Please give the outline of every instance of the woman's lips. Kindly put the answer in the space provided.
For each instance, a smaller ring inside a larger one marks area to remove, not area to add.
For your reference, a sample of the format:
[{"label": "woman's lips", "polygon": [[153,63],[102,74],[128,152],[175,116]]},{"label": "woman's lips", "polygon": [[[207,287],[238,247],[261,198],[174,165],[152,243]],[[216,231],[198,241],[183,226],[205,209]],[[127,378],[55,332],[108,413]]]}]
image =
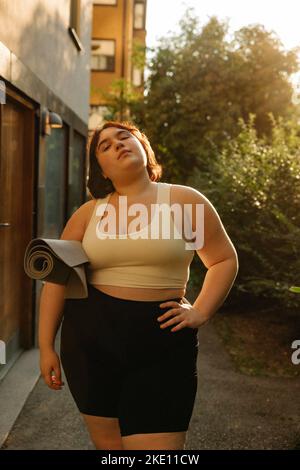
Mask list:
[{"label": "woman's lips", "polygon": [[119,159],[129,154],[130,153],[132,152],[127,151],[125,152],[124,152],[120,155]]}]

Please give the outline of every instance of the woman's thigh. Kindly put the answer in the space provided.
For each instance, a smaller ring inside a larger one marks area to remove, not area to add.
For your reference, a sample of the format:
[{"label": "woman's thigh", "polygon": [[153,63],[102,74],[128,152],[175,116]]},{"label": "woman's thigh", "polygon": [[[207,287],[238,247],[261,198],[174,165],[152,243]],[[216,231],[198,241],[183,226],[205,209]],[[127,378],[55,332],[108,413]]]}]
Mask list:
[{"label": "woman's thigh", "polygon": [[118,413],[122,437],[137,434],[160,433],[182,433],[187,431],[192,414],[196,397],[198,381],[197,370],[197,348],[183,346],[163,354],[160,359],[150,364],[141,365],[130,371],[123,380],[120,396],[119,409]]}]

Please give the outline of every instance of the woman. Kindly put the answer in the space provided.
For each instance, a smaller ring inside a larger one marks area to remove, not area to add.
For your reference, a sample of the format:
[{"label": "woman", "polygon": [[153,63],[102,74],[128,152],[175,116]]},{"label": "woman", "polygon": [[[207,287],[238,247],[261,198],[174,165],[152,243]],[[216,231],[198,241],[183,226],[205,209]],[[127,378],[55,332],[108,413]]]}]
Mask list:
[{"label": "woman", "polygon": [[[71,393],[97,449],[184,449],[188,428],[194,405],[197,388],[197,376],[198,328],[207,322],[224,301],[232,286],[238,270],[237,254],[215,209],[205,196],[191,187],[159,182],[161,167],[157,162],[147,137],[130,123],[111,121],[93,133],[89,149],[89,178],[88,187],[93,198],[75,211],[64,228],[61,239],[81,241],[90,261],[87,269],[88,299],[64,299],[64,286],[46,282],[41,295],[40,308],[39,339],[41,372],[46,383],[54,391],[62,388],[60,360],[54,349],[55,336],[63,315],[60,357]],[[192,306],[184,297],[189,274],[189,267],[195,251],[208,269],[201,291]],[[182,221],[173,215],[150,209],[161,207],[165,204],[170,208],[173,204],[183,212],[184,222],[188,219],[195,238],[187,236]],[[136,216],[131,210],[134,204],[139,204],[147,215],[136,224]],[[204,221],[199,220],[198,207],[204,208]],[[184,204],[190,204],[193,210],[186,217]],[[165,236],[166,220],[173,231]],[[198,238],[203,227],[204,243]],[[124,201],[128,209],[124,211]]]}]

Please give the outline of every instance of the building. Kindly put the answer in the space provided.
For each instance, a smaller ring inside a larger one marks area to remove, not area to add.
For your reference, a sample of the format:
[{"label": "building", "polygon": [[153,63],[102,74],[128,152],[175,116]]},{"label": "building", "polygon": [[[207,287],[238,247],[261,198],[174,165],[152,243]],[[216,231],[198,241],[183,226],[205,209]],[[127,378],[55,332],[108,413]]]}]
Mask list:
[{"label": "building", "polygon": [[[93,18],[91,52],[91,87],[89,129],[90,132],[102,123],[106,110],[107,98],[106,93],[111,92],[112,84],[119,80],[123,80],[132,85],[136,92],[143,93],[144,83],[143,57],[145,53],[146,30],[145,25],[147,4],[147,0],[98,0],[93,2]],[[128,117],[126,109],[120,109],[120,119]]]},{"label": "building", "polygon": [[0,384],[25,351],[37,346],[37,306],[39,302],[40,283],[30,280],[24,272],[23,263],[25,249],[30,240],[37,237],[59,238],[67,219],[86,199],[86,145],[88,134],[89,99],[90,87],[90,47],[92,20],[92,4],[90,0],[50,1],[29,0],[23,1],[1,0],[0,16],[0,202],[0,333],[1,347],[5,346],[5,362],[2,348],[0,371]]}]

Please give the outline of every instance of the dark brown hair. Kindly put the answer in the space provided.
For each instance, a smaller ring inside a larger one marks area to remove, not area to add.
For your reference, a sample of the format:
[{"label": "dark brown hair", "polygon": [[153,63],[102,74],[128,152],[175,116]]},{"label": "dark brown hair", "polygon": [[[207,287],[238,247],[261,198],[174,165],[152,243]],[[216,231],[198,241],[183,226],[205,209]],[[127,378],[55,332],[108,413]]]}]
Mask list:
[{"label": "dark brown hair", "polygon": [[103,177],[101,168],[96,157],[97,149],[100,137],[101,131],[109,127],[114,127],[128,130],[132,134],[140,141],[147,155],[147,169],[149,176],[152,181],[157,181],[161,178],[162,172],[162,166],[157,161],[154,152],[146,135],[142,132],[133,124],[128,121],[108,121],[101,127],[94,130],[91,137],[88,150],[89,162],[89,173],[87,186],[93,198],[103,198],[108,194],[114,191],[115,189],[111,180]]}]

